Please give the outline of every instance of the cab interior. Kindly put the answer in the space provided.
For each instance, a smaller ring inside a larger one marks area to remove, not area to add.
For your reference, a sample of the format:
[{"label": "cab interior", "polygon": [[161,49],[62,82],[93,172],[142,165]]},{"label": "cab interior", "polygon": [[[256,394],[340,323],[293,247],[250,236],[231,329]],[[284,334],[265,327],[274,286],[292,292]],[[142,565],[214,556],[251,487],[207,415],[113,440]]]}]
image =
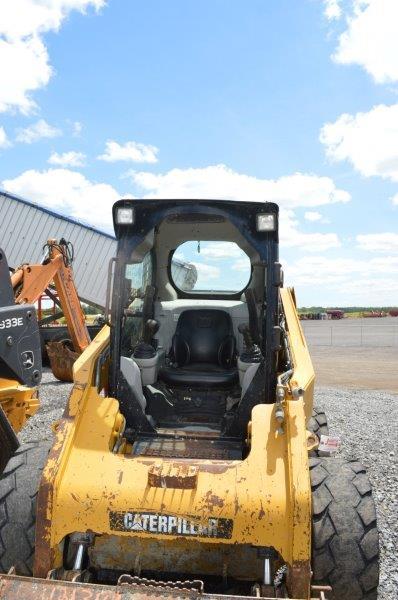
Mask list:
[{"label": "cab interior", "polygon": [[228,218],[210,215],[177,213],[167,216],[135,246],[125,244],[121,252],[122,276],[120,344],[120,374],[117,394],[127,422],[126,436],[133,445],[133,454],[194,458],[198,457],[239,459],[244,455],[245,435],[237,436],[230,425],[240,408],[245,397],[256,390],[255,381],[264,376],[264,342],[262,334],[265,309],[266,263],[257,250]]}]

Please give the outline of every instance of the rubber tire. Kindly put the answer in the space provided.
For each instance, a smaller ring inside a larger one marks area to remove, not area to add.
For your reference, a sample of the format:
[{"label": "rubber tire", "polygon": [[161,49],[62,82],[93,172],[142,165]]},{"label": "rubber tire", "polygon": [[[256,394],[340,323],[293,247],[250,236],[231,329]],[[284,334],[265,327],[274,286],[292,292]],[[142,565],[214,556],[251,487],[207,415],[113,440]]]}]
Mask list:
[{"label": "rubber tire", "polygon": [[327,422],[327,418],[325,413],[314,406],[313,409],[312,415],[308,421],[307,426],[307,430],[308,430],[314,433],[320,438],[321,435],[329,435],[329,428]]},{"label": "rubber tire", "polygon": [[[320,441],[321,435],[329,435],[329,429],[325,412],[320,410],[314,406],[313,408],[312,415],[308,421],[307,426],[307,430],[316,434]],[[309,456],[312,457],[323,455],[316,450],[313,450],[309,452]]]},{"label": "rubber tire", "polygon": [[312,522],[312,556],[313,584],[318,585],[324,584],[332,586],[334,592],[326,594],[328,599],[341,600],[376,600],[379,577],[379,540],[374,502],[372,496],[372,489],[364,468],[358,461],[327,457],[309,459],[311,480],[313,513]]},{"label": "rubber tire", "polygon": [[32,576],[35,541],[36,507],[37,493],[43,469],[46,462],[51,445],[50,441],[41,441],[24,444],[18,449],[8,463],[0,479],[0,572],[6,573],[14,565],[18,575]]}]

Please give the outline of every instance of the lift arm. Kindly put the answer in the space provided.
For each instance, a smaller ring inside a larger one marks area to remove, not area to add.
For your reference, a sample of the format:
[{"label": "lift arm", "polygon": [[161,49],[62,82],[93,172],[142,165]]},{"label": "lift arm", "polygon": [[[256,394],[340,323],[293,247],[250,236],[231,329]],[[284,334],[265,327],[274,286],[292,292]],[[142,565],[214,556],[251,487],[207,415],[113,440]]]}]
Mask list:
[{"label": "lift arm", "polygon": [[58,293],[60,302],[75,351],[80,354],[89,344],[91,340],[86,326],[84,314],[81,307],[74,281],[71,260],[68,250],[68,245],[63,239],[58,243],[55,239],[47,241],[48,255],[42,264],[23,265],[12,274],[11,279],[13,288],[16,295],[16,303],[35,303],[52,281]]}]

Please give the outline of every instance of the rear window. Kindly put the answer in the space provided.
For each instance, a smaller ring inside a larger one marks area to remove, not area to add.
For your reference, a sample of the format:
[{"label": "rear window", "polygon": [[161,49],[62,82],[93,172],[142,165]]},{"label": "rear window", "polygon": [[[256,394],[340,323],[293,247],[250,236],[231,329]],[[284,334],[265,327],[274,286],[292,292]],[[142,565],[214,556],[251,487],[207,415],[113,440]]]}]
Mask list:
[{"label": "rear window", "polygon": [[216,294],[235,294],[244,290],[250,281],[251,275],[251,265],[250,260],[246,253],[234,242],[210,241],[201,242],[195,241],[186,241],[177,248],[172,256],[171,267],[171,278],[176,288],[184,292]]}]

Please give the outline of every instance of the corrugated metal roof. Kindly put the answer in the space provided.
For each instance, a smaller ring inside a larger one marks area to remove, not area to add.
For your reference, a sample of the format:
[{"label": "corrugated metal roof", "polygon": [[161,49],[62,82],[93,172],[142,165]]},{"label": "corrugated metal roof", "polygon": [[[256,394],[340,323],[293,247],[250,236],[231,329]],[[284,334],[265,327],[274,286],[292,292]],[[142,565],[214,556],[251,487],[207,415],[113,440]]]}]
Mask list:
[{"label": "corrugated metal roof", "polygon": [[110,258],[116,254],[116,242],[115,238],[90,226],[78,221],[41,207],[36,204],[4,192],[0,192],[0,245],[5,252],[10,266],[16,267],[23,262],[36,263],[41,261],[43,254],[43,246],[49,238],[59,239],[63,237],[74,245],[75,259],[73,265],[76,286],[80,297],[83,301],[102,306],[105,302],[107,271]]}]

